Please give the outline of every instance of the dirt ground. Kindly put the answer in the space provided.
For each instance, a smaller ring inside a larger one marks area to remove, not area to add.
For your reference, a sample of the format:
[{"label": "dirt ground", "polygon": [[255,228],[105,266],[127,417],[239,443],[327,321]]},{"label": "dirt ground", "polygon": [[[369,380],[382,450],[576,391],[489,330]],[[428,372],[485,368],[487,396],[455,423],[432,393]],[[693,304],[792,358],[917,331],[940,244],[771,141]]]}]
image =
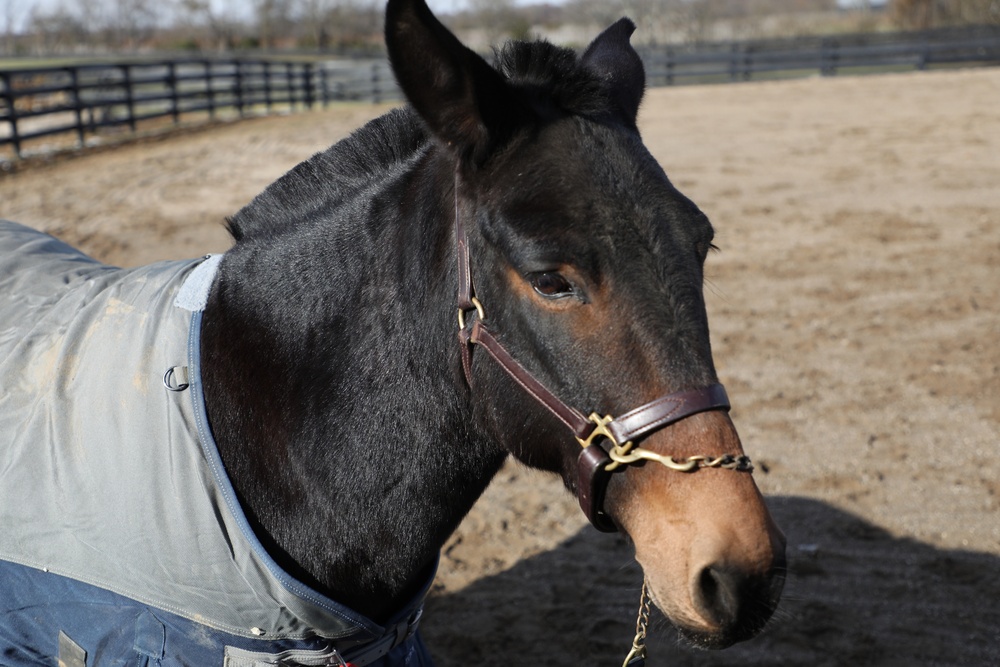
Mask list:
[{"label": "dirt ground", "polygon": [[[1000,69],[651,90],[643,107],[641,127],[647,143],[679,187],[710,214],[721,250],[709,258],[707,294],[717,366],[735,405],[733,415],[749,453],[758,464],[757,479],[789,541],[790,572],[778,617],[761,637],[719,653],[684,648],[661,618],[650,644],[650,665],[999,665],[1000,650]],[[630,643],[641,578],[623,539],[594,532],[556,480],[514,465],[506,468],[443,551],[440,575],[427,609],[424,636],[441,665],[619,665]],[[381,110],[374,106],[353,106],[244,122],[24,169],[0,178],[0,215],[51,231],[107,262],[129,265],[223,250],[229,243],[220,223],[283,172]]]}]

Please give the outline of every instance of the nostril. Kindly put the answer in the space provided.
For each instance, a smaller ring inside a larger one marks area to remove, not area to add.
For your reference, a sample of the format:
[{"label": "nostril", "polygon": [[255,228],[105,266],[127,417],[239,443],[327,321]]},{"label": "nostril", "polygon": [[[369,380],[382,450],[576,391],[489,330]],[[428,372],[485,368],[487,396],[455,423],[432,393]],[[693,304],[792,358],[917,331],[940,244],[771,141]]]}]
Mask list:
[{"label": "nostril", "polygon": [[739,617],[740,590],[742,586],[743,577],[725,569],[715,566],[708,566],[701,570],[693,597],[695,603],[706,620],[719,627],[725,627],[730,625]]},{"label": "nostril", "polygon": [[697,641],[703,645],[714,648],[722,648],[735,642],[749,639],[761,631],[776,607],[783,583],[783,576],[773,570],[765,573],[749,571],[736,567],[729,567],[717,563],[702,568],[692,580],[692,601],[703,622],[711,629]]}]

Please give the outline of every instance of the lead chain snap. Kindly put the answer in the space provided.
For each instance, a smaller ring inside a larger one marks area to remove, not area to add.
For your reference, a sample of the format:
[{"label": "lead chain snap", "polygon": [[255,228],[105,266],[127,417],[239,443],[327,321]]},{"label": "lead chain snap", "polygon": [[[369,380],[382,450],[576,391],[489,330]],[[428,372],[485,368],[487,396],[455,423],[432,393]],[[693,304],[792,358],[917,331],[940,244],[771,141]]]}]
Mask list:
[{"label": "lead chain snap", "polygon": [[639,610],[636,623],[636,632],[631,648],[621,667],[644,667],[647,655],[645,643],[649,619],[651,604],[648,592],[647,582],[644,580],[641,592]]}]

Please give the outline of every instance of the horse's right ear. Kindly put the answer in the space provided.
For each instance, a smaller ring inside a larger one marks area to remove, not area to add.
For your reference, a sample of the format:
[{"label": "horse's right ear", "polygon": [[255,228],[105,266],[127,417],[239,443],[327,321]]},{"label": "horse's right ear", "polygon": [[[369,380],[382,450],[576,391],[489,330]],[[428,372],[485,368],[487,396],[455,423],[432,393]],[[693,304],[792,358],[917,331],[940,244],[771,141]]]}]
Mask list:
[{"label": "horse's right ear", "polygon": [[437,20],[423,0],[389,0],[386,11],[385,35],[389,58],[397,80],[407,99],[435,135],[447,144],[463,159],[481,161],[507,140],[516,128],[529,117],[528,107],[520,102],[517,95],[500,74],[478,55],[466,47]]}]

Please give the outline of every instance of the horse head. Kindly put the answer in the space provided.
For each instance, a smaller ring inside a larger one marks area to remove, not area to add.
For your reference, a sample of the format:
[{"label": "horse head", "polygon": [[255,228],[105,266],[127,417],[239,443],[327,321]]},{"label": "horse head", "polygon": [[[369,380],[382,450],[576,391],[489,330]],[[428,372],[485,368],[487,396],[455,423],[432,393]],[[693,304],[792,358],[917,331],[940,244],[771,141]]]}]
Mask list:
[{"label": "horse head", "polygon": [[[775,609],[783,583],[784,543],[753,480],[714,370],[702,284],[705,258],[712,246],[713,230],[706,216],[675,188],[643,144],[635,122],[645,86],[642,63],[628,41],[635,26],[624,18],[599,35],[581,56],[543,42],[513,44],[498,52],[495,68],[460,43],[419,0],[389,0],[386,18],[387,47],[399,84],[436,143],[440,162],[453,171],[462,328],[455,358],[456,381],[467,386],[468,417],[488,437],[529,466],[558,472],[570,490],[586,496],[588,479],[580,474],[585,434],[605,436],[602,451],[621,459],[640,447],[647,457],[624,466],[602,459],[590,471],[601,479],[595,513],[604,529],[621,529],[633,542],[653,600],[685,635],[705,647],[721,647],[756,635]],[[665,418],[632,431],[635,443],[617,442],[602,415],[619,416],[650,410],[691,393],[708,402],[674,420]],[[697,456],[732,464],[681,472],[659,463]],[[589,426],[559,416],[560,406],[596,415]]]}]

